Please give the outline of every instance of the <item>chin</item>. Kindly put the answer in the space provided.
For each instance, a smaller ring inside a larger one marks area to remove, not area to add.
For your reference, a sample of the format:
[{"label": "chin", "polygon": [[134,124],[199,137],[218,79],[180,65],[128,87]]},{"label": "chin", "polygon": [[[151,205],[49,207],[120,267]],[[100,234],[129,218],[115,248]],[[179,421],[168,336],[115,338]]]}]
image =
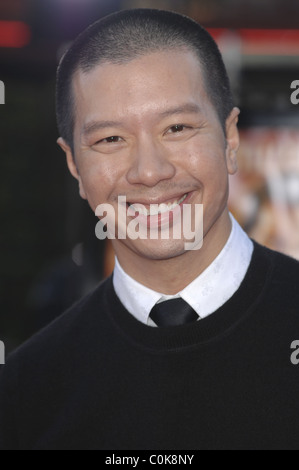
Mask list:
[{"label": "chin", "polygon": [[163,260],[172,259],[180,256],[186,253],[185,242],[181,240],[139,240],[131,249],[137,254],[142,257],[146,259],[153,260]]}]

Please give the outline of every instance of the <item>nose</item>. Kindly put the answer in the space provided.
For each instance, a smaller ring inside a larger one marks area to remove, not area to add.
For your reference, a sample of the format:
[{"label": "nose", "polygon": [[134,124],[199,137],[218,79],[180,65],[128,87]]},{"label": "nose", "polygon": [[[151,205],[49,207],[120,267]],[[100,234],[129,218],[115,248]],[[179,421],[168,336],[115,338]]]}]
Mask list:
[{"label": "nose", "polygon": [[132,157],[131,165],[127,173],[127,181],[131,184],[138,184],[150,187],[156,186],[159,182],[173,178],[176,172],[175,166],[171,162],[169,159],[169,154],[162,144],[154,141],[148,137],[141,140],[135,147]]}]

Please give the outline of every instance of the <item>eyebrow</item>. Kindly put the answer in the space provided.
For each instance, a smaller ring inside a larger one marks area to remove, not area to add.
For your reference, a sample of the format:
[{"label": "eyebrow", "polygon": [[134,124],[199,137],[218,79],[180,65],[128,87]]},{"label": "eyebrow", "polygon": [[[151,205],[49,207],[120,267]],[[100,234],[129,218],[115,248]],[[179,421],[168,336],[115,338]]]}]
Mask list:
[{"label": "eyebrow", "polygon": [[188,103],[181,106],[171,108],[159,114],[163,119],[163,117],[167,117],[172,115],[183,114],[197,114],[202,113],[201,107],[194,103]]},{"label": "eyebrow", "polygon": [[[184,114],[198,114],[203,113],[201,109],[197,104],[193,103],[189,103],[176,107],[170,108],[158,114],[161,119],[174,115]],[[91,121],[84,126],[82,132],[82,136],[87,136],[96,131],[103,129],[115,127],[122,128],[125,126],[121,122],[115,121]]]},{"label": "eyebrow", "polygon": [[99,130],[114,127],[123,127],[123,126],[121,122],[113,121],[93,121],[83,126],[82,135],[86,136],[90,134]]}]

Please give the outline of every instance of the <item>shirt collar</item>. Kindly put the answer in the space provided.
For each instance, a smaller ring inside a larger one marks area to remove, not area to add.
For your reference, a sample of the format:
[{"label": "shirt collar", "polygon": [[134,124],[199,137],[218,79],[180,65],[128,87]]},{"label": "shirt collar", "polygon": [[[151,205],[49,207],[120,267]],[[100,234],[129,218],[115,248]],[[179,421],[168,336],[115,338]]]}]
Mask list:
[{"label": "shirt collar", "polygon": [[201,319],[206,317],[216,311],[230,299],[239,288],[246,274],[250,264],[254,247],[252,242],[233,217],[231,215],[232,225],[232,230],[229,239],[221,252],[208,268],[183,290],[177,294],[169,296],[159,292],[154,291],[141,284],[129,276],[123,269],[116,258],[113,280],[115,292],[127,310],[138,320],[145,324],[151,324],[149,317],[150,312],[156,303],[175,298],[181,297],[197,312]]}]

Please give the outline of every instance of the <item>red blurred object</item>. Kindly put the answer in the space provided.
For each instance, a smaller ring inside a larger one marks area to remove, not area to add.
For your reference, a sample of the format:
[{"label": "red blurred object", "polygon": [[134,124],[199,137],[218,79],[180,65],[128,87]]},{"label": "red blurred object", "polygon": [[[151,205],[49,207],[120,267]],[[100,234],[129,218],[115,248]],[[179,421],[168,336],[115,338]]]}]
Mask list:
[{"label": "red blurred object", "polygon": [[[298,55],[299,45],[299,30],[277,29],[238,29],[232,31],[239,36],[243,44],[243,53],[260,55],[264,54],[285,55]],[[224,28],[209,28],[208,30],[216,41],[221,41],[221,38],[231,31]]]},{"label": "red blurred object", "polygon": [[25,23],[18,21],[0,21],[0,47],[5,48],[22,48],[26,46],[30,43],[31,39],[31,31],[29,26]]}]

